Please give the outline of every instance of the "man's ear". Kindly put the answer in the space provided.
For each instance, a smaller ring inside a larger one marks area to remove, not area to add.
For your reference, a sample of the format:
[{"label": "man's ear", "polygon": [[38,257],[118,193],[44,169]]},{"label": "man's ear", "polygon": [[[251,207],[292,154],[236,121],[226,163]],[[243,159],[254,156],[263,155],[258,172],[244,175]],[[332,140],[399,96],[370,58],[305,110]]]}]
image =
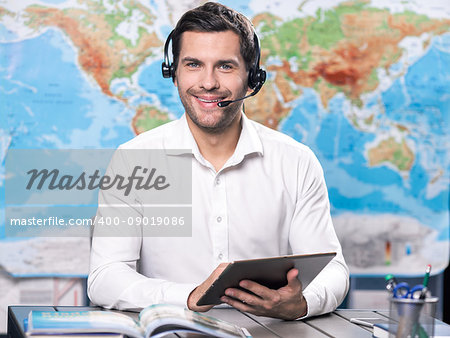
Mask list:
[{"label": "man's ear", "polygon": [[175,75],[173,77],[173,82],[176,88],[177,87],[178,87],[177,79]]}]

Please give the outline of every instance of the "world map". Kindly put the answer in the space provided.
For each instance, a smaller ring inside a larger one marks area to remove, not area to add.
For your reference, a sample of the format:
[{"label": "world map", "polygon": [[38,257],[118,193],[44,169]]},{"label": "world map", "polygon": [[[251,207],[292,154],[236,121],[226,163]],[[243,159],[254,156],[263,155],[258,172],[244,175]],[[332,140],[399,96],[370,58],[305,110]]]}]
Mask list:
[{"label": "world map", "polygon": [[[444,270],[449,261],[450,83],[450,5],[445,1],[314,1],[229,0],[222,3],[243,13],[252,21],[261,41],[261,62],[269,76],[260,93],[245,102],[245,113],[251,118],[267,126],[278,130],[311,147],[323,166],[329,193],[333,221],[352,275],[378,275],[390,272],[414,275],[422,274],[427,263],[432,263],[434,273]],[[5,160],[10,149],[114,149],[138,134],[180,117],[184,111],[173,83],[161,76],[162,49],[166,38],[182,14],[205,1],[173,0],[123,1],[63,0],[23,1],[0,1],[0,178],[0,205],[5,205]],[[88,244],[85,239],[9,238],[0,230],[0,265],[15,276],[47,274],[82,275],[87,274]],[[5,208],[0,206],[1,230],[5,227]],[[71,255],[78,260],[69,265],[64,262]]]}]

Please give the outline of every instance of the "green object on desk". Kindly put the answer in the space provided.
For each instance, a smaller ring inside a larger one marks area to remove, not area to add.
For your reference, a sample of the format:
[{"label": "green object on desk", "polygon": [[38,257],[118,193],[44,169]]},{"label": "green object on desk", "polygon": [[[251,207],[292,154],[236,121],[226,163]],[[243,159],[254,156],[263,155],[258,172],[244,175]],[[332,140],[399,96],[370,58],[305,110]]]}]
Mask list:
[{"label": "green object on desk", "polygon": [[424,299],[428,290],[428,286],[429,278],[431,270],[431,266],[429,263],[426,268],[426,270],[423,283],[423,288],[419,297],[419,299]]},{"label": "green object on desk", "polygon": [[431,270],[431,266],[429,263],[426,268],[426,272],[424,278],[423,286],[426,287],[428,286],[428,283]]},{"label": "green object on desk", "polygon": [[419,338],[429,338],[428,334],[426,332],[422,326],[423,325],[417,324],[415,324],[413,329],[411,337],[416,337],[416,333],[418,330],[418,334]]}]

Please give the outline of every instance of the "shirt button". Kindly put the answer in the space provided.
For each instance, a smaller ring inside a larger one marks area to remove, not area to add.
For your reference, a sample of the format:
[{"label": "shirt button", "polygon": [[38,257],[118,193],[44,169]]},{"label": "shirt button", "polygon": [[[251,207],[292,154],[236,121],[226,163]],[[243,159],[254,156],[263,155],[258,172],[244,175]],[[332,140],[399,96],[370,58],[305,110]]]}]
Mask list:
[{"label": "shirt button", "polygon": [[223,255],[221,252],[218,256],[218,259],[221,260],[222,260],[223,256]]},{"label": "shirt button", "polygon": [[223,219],[219,216],[220,217],[216,217],[218,218],[216,219],[219,224],[222,220]]},{"label": "shirt button", "polygon": [[216,181],[216,185],[219,185],[221,181],[220,182],[220,178],[217,178]]}]

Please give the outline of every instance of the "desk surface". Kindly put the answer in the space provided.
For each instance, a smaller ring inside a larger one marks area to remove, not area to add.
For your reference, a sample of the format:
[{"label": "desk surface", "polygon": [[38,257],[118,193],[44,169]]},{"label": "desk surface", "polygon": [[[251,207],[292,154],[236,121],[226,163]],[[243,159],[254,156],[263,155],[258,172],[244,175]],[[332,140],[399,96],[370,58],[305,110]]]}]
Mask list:
[{"label": "desk surface", "polygon": [[[356,337],[373,337],[370,328],[366,328],[350,322],[350,318],[363,318],[367,317],[376,318],[387,318],[387,311],[342,310],[337,310],[332,313],[299,321],[284,321],[276,319],[264,317],[259,317],[243,313],[231,308],[223,308],[221,309],[211,309],[207,314],[246,328],[255,338],[262,337],[335,337],[339,338]],[[23,321],[27,316],[30,310],[54,311],[89,310],[98,310],[98,308],[90,307],[78,307],[62,306],[58,307],[48,306],[10,306],[8,309],[8,337],[25,337],[23,329]],[[123,312],[133,317],[137,317],[136,313]]]}]

